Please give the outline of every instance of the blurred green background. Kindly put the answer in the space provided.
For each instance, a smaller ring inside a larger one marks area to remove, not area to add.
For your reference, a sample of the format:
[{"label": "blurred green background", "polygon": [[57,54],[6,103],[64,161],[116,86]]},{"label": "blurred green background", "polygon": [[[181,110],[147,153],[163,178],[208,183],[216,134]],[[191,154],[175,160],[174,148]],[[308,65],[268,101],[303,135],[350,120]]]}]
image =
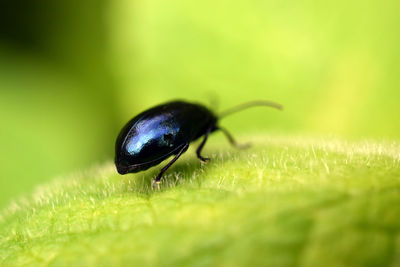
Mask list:
[{"label": "blurred green background", "polygon": [[396,0],[372,1],[206,1],[197,2],[178,0],[166,1],[50,0],[28,1],[0,0],[0,208],[13,198],[54,177],[112,159],[116,135],[125,122],[138,112],[158,103],[177,98],[201,102],[220,110],[248,100],[269,99],[285,104],[285,111],[281,113],[270,110],[253,109],[226,119],[223,123],[236,134],[265,131],[286,134],[302,134],[333,135],[352,139],[369,138],[400,139],[400,74],[400,35],[398,31],[400,23],[400,2]]}]

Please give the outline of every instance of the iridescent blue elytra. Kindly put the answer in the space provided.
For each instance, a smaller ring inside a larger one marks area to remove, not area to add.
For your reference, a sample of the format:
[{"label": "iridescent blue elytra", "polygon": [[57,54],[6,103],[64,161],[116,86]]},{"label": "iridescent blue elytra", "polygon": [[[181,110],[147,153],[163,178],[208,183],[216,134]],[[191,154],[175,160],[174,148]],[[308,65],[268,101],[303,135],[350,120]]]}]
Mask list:
[{"label": "iridescent blue elytra", "polygon": [[[153,182],[153,186],[160,181],[163,174],[187,149],[190,143],[202,136],[204,137],[196,152],[198,158],[203,162],[210,160],[201,156],[201,151],[210,133],[217,130],[221,130],[228,138],[231,143],[237,146],[235,141],[228,131],[221,127],[217,126],[217,116],[203,105],[181,101],[174,101],[156,106],[139,114],[128,122],[121,131],[116,142],[116,153],[115,162],[117,170],[120,174],[133,173],[147,169],[158,164],[173,155],[175,156],[160,172]],[[257,101],[255,102],[250,102],[227,111],[218,117],[224,116],[245,108],[253,106],[266,105],[281,109],[279,104],[266,101]]]}]

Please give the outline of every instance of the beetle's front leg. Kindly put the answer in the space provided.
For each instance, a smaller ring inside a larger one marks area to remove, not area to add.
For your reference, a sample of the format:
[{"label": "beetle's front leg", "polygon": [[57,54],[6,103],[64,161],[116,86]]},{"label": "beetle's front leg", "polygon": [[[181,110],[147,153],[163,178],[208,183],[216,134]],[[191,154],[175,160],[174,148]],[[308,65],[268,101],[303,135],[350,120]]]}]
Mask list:
[{"label": "beetle's front leg", "polygon": [[231,145],[239,149],[246,149],[250,147],[251,145],[250,143],[242,144],[238,144],[231,134],[224,128],[220,127],[217,128],[217,129],[222,131],[227,138]]},{"label": "beetle's front leg", "polygon": [[178,153],[166,166],[162,168],[160,172],[153,181],[152,184],[152,188],[154,189],[156,185],[161,183],[160,181],[162,177],[162,176],[165,172],[187,149],[189,145],[189,143],[186,143]]}]

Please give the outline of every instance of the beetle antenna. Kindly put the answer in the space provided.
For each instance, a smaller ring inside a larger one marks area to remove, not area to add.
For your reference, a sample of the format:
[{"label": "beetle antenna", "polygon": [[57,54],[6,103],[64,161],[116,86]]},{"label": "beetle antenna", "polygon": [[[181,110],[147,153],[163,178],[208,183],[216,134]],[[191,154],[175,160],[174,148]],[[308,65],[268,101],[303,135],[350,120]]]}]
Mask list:
[{"label": "beetle antenna", "polygon": [[252,101],[244,103],[234,107],[225,110],[219,114],[219,118],[222,118],[230,115],[237,112],[253,107],[261,106],[265,106],[274,108],[279,110],[283,110],[283,106],[277,103],[271,101],[265,100],[255,100],[257,101]]}]

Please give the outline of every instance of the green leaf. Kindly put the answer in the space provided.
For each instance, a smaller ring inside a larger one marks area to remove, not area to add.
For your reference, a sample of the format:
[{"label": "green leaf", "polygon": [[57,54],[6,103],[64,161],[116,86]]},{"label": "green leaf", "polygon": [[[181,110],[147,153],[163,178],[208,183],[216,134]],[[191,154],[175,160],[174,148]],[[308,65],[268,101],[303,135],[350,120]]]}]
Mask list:
[{"label": "green leaf", "polygon": [[400,264],[400,240],[397,233],[400,229],[400,143],[367,141],[359,142],[305,138],[261,137],[242,137],[253,142],[253,147],[247,150],[235,150],[218,141],[210,142],[203,153],[213,159],[203,167],[190,150],[167,172],[159,189],[152,191],[150,182],[159,170],[159,166],[146,172],[123,176],[117,175],[111,162],[81,173],[56,179],[51,183],[37,188],[32,194],[11,204],[0,214],[0,265],[113,266],[118,265],[141,266],[157,265],[180,266],[196,266],[215,265],[238,266],[266,265],[277,266],[395,266]]}]

